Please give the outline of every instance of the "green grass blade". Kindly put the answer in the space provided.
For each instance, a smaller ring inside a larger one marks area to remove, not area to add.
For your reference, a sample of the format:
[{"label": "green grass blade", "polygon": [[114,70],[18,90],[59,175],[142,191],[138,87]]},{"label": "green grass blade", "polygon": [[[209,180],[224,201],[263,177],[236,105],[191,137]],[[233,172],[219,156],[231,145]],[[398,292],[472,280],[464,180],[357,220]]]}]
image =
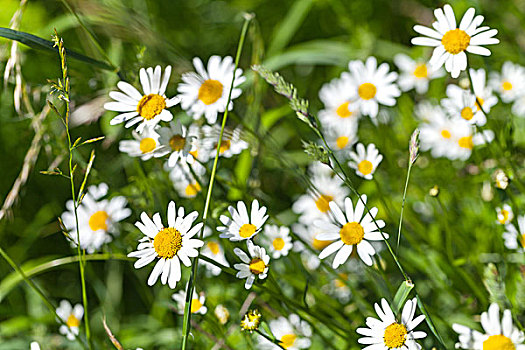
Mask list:
[{"label": "green grass blade", "polygon": [[401,308],[404,304],[410,292],[414,287],[414,284],[410,281],[403,281],[399,287],[395,295],[392,305],[392,311],[396,314],[398,313]]},{"label": "green grass blade", "polygon": [[[11,29],[2,27],[0,27],[0,37],[8,39],[17,41],[30,47],[39,50],[44,50],[51,51],[56,53],[57,49],[52,41],[46,40],[37,36],[27,33]],[[66,49],[67,56],[83,62],[84,62],[102,69],[109,70],[113,70],[115,69],[106,63],[81,54],[71,50]]]}]

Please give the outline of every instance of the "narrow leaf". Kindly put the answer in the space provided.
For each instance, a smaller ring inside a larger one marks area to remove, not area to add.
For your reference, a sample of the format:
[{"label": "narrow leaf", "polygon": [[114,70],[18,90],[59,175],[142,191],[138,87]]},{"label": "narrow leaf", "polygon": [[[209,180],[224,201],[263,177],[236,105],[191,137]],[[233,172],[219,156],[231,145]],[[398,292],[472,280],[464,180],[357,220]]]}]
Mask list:
[{"label": "narrow leaf", "polygon": [[[54,47],[54,43],[52,42],[31,34],[7,28],[0,27],[0,36],[8,39],[17,41],[30,47],[35,49],[51,51],[56,53],[57,49]],[[111,66],[106,63],[81,54],[76,52],[72,50],[66,49],[66,52],[69,58],[70,57],[97,67],[108,70],[115,70]]]},{"label": "narrow leaf", "polygon": [[83,142],[82,143],[80,146],[87,144],[96,142],[104,139],[106,137],[104,136],[99,136],[101,137],[97,137],[89,139]]},{"label": "narrow leaf", "polygon": [[406,280],[401,283],[395,295],[392,305],[392,311],[396,314],[398,313],[401,308],[404,304],[410,292],[414,287],[414,285],[411,280]]},{"label": "narrow leaf", "polygon": [[83,192],[90,172],[95,158],[95,152],[93,149],[90,156],[89,162],[87,166],[84,178],[79,191],[79,199],[78,203],[80,204],[81,200],[83,197]]},{"label": "narrow leaf", "polygon": [[416,296],[418,304],[418,305],[421,311],[425,316],[425,320],[429,328],[432,332],[433,334],[440,343],[445,349],[447,348],[443,340],[437,331],[434,324],[427,311],[421,300],[417,294]]}]

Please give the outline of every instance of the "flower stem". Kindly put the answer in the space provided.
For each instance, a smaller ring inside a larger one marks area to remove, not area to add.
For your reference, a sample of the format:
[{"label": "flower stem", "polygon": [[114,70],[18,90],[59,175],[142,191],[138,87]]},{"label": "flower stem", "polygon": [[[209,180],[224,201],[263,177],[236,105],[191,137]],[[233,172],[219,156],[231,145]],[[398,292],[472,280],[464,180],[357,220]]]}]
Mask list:
[{"label": "flower stem", "polygon": [[[181,350],[186,350],[189,334],[191,327],[191,312],[190,312],[192,296],[194,288],[194,284],[195,276],[197,271],[199,256],[193,259],[191,275],[186,290],[186,298],[184,312],[183,329],[182,346]],[[250,14],[244,14],[244,23],[241,32],[240,38],[237,49],[233,74],[225,110],[222,121],[221,129],[217,145],[221,144],[229,109],[228,107],[230,103],[235,79],[235,73],[238,67],[241,54],[248,27],[254,15]],[[203,225],[199,236],[202,240],[203,231],[207,221],[207,217],[211,200],[211,195],[215,178],[220,152],[220,147],[217,147],[217,150],[213,165],[209,183],[207,193],[203,215]]]},{"label": "flower stem", "polygon": [[401,233],[402,228],[403,216],[407,190],[411,171],[412,165],[412,163],[409,159],[409,161],[406,180],[403,195],[402,203],[399,222],[398,229],[397,239],[396,252],[397,253],[399,248]]}]

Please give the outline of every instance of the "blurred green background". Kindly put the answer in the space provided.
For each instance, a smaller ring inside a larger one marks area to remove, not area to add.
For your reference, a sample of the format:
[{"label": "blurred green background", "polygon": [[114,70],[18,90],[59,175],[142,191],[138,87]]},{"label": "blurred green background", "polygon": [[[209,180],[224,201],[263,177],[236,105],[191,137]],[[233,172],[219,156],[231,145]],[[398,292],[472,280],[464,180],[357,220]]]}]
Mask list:
[{"label": "blurred green background", "polygon": [[[95,35],[107,56],[129,82],[135,82],[139,67],[172,65],[174,69],[167,95],[174,96],[181,73],[192,70],[191,59],[196,56],[206,60],[212,55],[235,55],[244,11],[255,13],[240,64],[246,72],[251,64],[260,63],[283,74],[310,103],[314,112],[322,108],[317,94],[321,86],[347,69],[348,61],[373,55],[393,67],[392,58],[397,52],[428,59],[430,50],[410,47],[413,24],[429,25],[433,20],[432,10],[443,2],[406,0],[298,0],[172,1],[144,0],[64,0]],[[496,155],[484,146],[475,150],[467,164],[422,155],[414,169],[408,193],[403,240],[400,249],[401,258],[450,349],[457,338],[449,326],[453,322],[475,325],[473,316],[485,311],[489,301],[500,301],[524,321],[523,256],[504,249],[501,237],[504,228],[495,224],[495,208],[509,199],[506,192],[496,189],[490,202],[481,200],[481,190],[497,166],[509,171],[505,159],[510,157],[523,169],[525,138],[524,120],[511,116],[509,106],[500,103],[492,110],[489,125],[506,151]],[[105,141],[93,145],[97,155],[89,183],[108,182],[111,195],[126,195],[134,214],[121,227],[121,236],[103,249],[109,253],[126,254],[135,248],[139,235],[133,224],[141,211],[164,213],[170,199],[196,210],[202,210],[204,199],[180,200],[158,160],[144,162],[118,153],[118,140],[129,136],[129,130],[108,124],[114,113],[100,109],[119,76],[69,58],[73,109],[84,107],[80,115],[92,122],[73,128],[72,139],[106,135]],[[257,127],[260,120],[275,142],[259,145],[238,157],[220,162],[220,174],[236,185],[240,191],[229,191],[227,186],[217,186],[212,207],[214,221],[230,200],[258,198],[287,225],[295,218],[289,207],[295,198],[306,191],[295,175],[273,159],[281,153],[292,156],[299,166],[306,166],[309,160],[301,149],[301,139],[315,140],[314,134],[296,118],[283,99],[272,92],[263,81],[247,72],[248,79],[229,122]],[[149,267],[136,271],[130,261],[111,260],[88,263],[87,274],[91,321],[98,349],[113,348],[101,327],[104,314],[111,328],[126,348],[164,349],[179,348],[182,318],[173,312],[172,290],[159,284],[150,289],[146,284]],[[19,263],[29,268],[57,258],[76,255],[60,232],[57,219],[71,193],[66,179],[38,174],[54,163],[65,169],[66,140],[62,124],[51,112],[43,122],[44,136],[36,163],[7,217],[0,220],[0,245]],[[387,221],[386,232],[396,233],[406,170],[408,139],[417,124],[412,107],[425,97],[437,101],[445,96],[445,86],[453,80],[448,76],[432,82],[427,97],[404,92],[395,107],[384,109],[391,120],[376,127],[367,118],[360,121],[359,137],[362,142],[375,143],[385,158],[372,182],[352,179],[379,210],[379,217]],[[19,55],[25,100],[18,114],[14,104],[15,78],[4,81],[0,98],[0,198],[6,197],[19,173],[35,133],[29,104],[36,115],[44,108],[49,89],[47,81],[61,76],[58,55],[20,45]],[[388,254],[382,253],[386,272],[371,271],[352,282],[367,301],[368,314],[359,313],[353,299],[341,305],[337,300],[321,301],[321,288],[333,278],[320,270],[318,274],[307,274],[295,254],[275,263],[275,275],[287,295],[301,300],[306,280],[317,303],[314,309],[339,319],[350,331],[347,339],[333,338],[338,349],[358,349],[354,329],[364,325],[365,316],[375,316],[370,306],[382,297],[391,298],[402,279]],[[9,285],[12,269],[0,260],[0,349],[28,349],[30,340],[39,340],[43,349],[79,348],[77,344],[56,335],[58,326],[37,295],[23,283]],[[498,29],[501,43],[493,48],[490,58],[472,57],[470,65],[498,71],[505,59],[525,65],[525,2],[519,0],[487,1],[451,1],[457,18],[470,6],[485,16],[485,24]],[[55,27],[63,38],[66,47],[99,60],[105,60],[75,16],[59,1],[26,1],[19,29],[49,40]],[[248,293],[241,282],[224,274],[215,279],[199,274],[197,288],[207,292],[208,314],[193,319],[206,331],[222,339],[228,327],[240,321],[237,312]],[[34,279],[57,304],[62,298],[78,303],[81,297],[77,264],[70,264],[46,270]],[[255,302],[268,318],[292,312],[268,295],[259,294]],[[12,0],[0,0],[0,27],[8,27],[21,2]],[[256,348],[255,344],[235,326],[227,338],[227,345],[235,349]],[[230,308],[231,320],[226,326],[219,325],[212,311],[219,302]],[[214,341],[194,328],[193,349],[212,349]],[[10,53],[11,42],[0,38],[0,66],[2,73]],[[515,213],[523,214],[524,195],[512,187]],[[91,147],[81,148],[75,160],[84,169]],[[429,335],[423,343],[426,350],[438,344],[425,325],[421,326]],[[436,184],[442,189],[438,199],[428,196],[428,190]],[[322,348],[323,341],[314,334],[312,349]],[[488,263],[496,264],[498,275],[485,271]],[[177,106],[173,115],[188,120]],[[229,261],[234,261],[231,244],[227,243]],[[453,256],[447,255],[446,240],[453,248]],[[330,331],[319,324],[320,331],[330,338]]]}]

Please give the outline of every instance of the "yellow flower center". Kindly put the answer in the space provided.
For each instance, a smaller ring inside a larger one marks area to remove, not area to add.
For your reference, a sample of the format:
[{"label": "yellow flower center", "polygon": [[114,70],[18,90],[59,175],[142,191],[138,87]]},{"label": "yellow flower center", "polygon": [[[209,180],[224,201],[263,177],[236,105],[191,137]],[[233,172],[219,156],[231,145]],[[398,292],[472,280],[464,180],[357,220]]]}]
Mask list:
[{"label": "yellow flower center", "polygon": [[428,73],[427,66],[424,64],[419,64],[415,69],[413,73],[416,78],[426,78],[428,77]]},{"label": "yellow flower center", "polygon": [[191,313],[195,313],[199,311],[203,305],[200,301],[199,299],[192,299],[191,304]]},{"label": "yellow flower center", "polygon": [[191,154],[196,160],[198,157],[198,151],[197,149],[193,151],[188,152],[190,153],[188,154]]},{"label": "yellow flower center", "polygon": [[351,222],[345,224],[340,230],[340,237],[344,244],[349,245],[354,245],[358,244],[363,240],[364,236],[364,229],[359,223],[355,222]]},{"label": "yellow flower center", "polygon": [[461,111],[461,117],[466,120],[471,120],[473,118],[474,114],[471,108],[469,107],[464,107]]},{"label": "yellow flower center", "polygon": [[158,232],[154,239],[153,246],[159,257],[168,259],[173,258],[182,247],[182,237],[179,231],[174,228],[164,228]]},{"label": "yellow flower center", "polygon": [[177,135],[172,136],[169,141],[169,144],[172,150],[175,151],[179,151],[183,149],[185,145],[186,141],[186,139],[181,135],[177,134]]},{"label": "yellow flower center", "polygon": [[386,327],[384,335],[384,344],[390,349],[394,348],[398,348],[404,345],[406,341],[407,331],[406,327],[402,324],[397,323],[393,323],[387,327]]},{"label": "yellow flower center", "polygon": [[475,106],[476,104],[476,111],[482,110],[481,109],[482,105],[483,107],[484,101],[481,97],[477,96],[476,99]]},{"label": "yellow flower center", "polygon": [[285,242],[283,238],[278,237],[273,240],[272,244],[274,248],[274,249],[279,251],[283,249],[285,245]]},{"label": "yellow flower center", "polygon": [[76,327],[78,328],[80,324],[80,321],[74,314],[70,314],[66,322],[66,325],[71,328]]},{"label": "yellow flower center", "polygon": [[504,209],[500,212],[502,216],[502,218],[498,220],[501,224],[505,224],[509,219],[509,215],[510,215],[509,211],[508,211]]},{"label": "yellow flower center", "polygon": [[445,129],[444,128],[441,132],[441,136],[446,139],[450,139],[451,138],[451,134],[450,131],[449,131]]},{"label": "yellow flower center", "polygon": [[220,250],[220,247],[218,243],[214,242],[208,242],[207,245],[211,252],[215,255],[219,254]]},{"label": "yellow flower center", "polygon": [[345,281],[348,280],[348,276],[349,277],[347,273],[340,273],[339,276],[340,277],[336,279],[334,283],[337,288],[342,288],[346,287]]},{"label": "yellow flower center", "polygon": [[323,249],[332,243],[331,241],[323,240],[319,240],[315,238],[314,238],[312,242],[312,247],[317,250],[321,250]]},{"label": "yellow flower center", "polygon": [[503,335],[493,335],[483,342],[483,350],[515,350],[516,348],[512,341],[507,337]]},{"label": "yellow flower center", "polygon": [[148,95],[144,95],[139,102],[137,106],[137,111],[144,119],[149,120],[153,119],[153,118],[161,113],[166,107],[165,98],[157,94],[150,94]]},{"label": "yellow flower center", "polygon": [[348,144],[349,140],[350,139],[346,136],[341,136],[336,139],[337,148],[342,149]]},{"label": "yellow flower center", "polygon": [[[219,153],[222,154],[231,148],[231,140],[222,140],[219,149]],[[216,150],[216,147],[215,148]]]},{"label": "yellow flower center", "polygon": [[208,79],[202,83],[199,89],[198,95],[198,99],[202,101],[205,105],[210,105],[216,102],[222,95],[223,90],[223,86],[221,82],[212,79]]},{"label": "yellow flower center", "polygon": [[109,217],[109,215],[104,211],[98,211],[91,215],[91,216],[89,220],[89,225],[92,231],[96,231],[100,229],[107,231],[108,227],[106,221]]},{"label": "yellow flower center", "polygon": [[523,234],[521,234],[521,236],[519,238],[521,245],[521,246],[525,248],[525,233]]},{"label": "yellow flower center", "polygon": [[142,153],[143,155],[152,151],[156,148],[156,141],[152,138],[148,137],[141,139],[139,147]]},{"label": "yellow flower center", "polygon": [[506,81],[502,83],[502,88],[504,91],[508,91],[512,90],[513,86],[509,81]]},{"label": "yellow flower center", "polygon": [[472,149],[473,147],[473,145],[472,136],[467,136],[465,137],[461,137],[458,141],[459,146],[463,148]]},{"label": "yellow flower center", "polygon": [[195,196],[201,191],[201,187],[198,182],[194,182],[196,183],[191,183],[186,186],[185,191],[186,196],[190,197],[194,197]]},{"label": "yellow flower center", "polygon": [[376,94],[377,90],[376,86],[370,83],[362,83],[358,88],[358,94],[361,98],[365,100],[369,100],[373,98]]},{"label": "yellow flower center", "polygon": [[321,195],[315,202],[316,206],[320,212],[325,213],[329,210],[329,202],[333,200],[333,196],[325,195]]},{"label": "yellow flower center", "polygon": [[349,102],[345,102],[341,104],[336,110],[337,115],[342,118],[347,118],[351,116],[352,114],[349,109]]},{"label": "yellow flower center", "polygon": [[366,160],[362,160],[358,165],[358,169],[363,175],[367,175],[372,173],[373,169],[373,165],[370,161]]},{"label": "yellow flower center", "polygon": [[449,31],[443,35],[441,41],[446,51],[452,54],[457,54],[466,50],[469,45],[471,37],[464,31],[460,29],[455,29]]},{"label": "yellow flower center", "polygon": [[266,268],[266,266],[263,260],[259,258],[254,258],[256,259],[252,259],[249,265],[249,268],[252,273],[258,275],[262,273],[263,273]]},{"label": "yellow flower center", "polygon": [[279,342],[282,347],[286,349],[287,349],[292,346],[293,346],[297,337],[295,334],[287,334],[282,336]]},{"label": "yellow flower center", "polygon": [[244,224],[240,227],[239,231],[239,235],[243,238],[248,238],[252,236],[256,231],[257,229],[255,225],[251,224]]}]

